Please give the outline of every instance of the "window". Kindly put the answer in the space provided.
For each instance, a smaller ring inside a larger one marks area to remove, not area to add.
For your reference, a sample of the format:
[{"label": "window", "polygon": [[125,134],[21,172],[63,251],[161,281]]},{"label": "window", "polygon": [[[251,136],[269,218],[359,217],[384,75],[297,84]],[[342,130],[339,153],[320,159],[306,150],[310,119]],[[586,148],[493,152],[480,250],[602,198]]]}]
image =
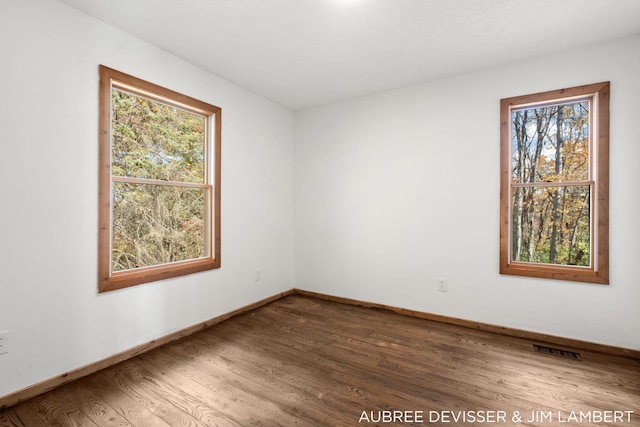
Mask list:
[{"label": "window", "polygon": [[609,82],[595,84],[505,99],[501,99],[501,180],[500,273],[563,280],[608,284],[608,260],[609,92]]},{"label": "window", "polygon": [[100,65],[99,206],[98,290],[103,292],[144,283],[220,267],[220,156],[221,110],[214,106],[109,68]]}]

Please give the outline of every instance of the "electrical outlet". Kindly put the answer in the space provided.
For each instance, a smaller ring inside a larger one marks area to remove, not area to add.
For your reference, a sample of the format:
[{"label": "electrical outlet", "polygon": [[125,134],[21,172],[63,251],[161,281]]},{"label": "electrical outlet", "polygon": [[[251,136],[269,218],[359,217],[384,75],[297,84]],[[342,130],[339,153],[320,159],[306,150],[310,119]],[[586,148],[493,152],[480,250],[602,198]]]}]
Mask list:
[{"label": "electrical outlet", "polygon": [[0,334],[0,356],[9,352],[8,341],[8,339],[9,331],[1,331]]},{"label": "electrical outlet", "polygon": [[446,278],[438,277],[440,278],[436,278],[437,284],[437,290],[440,292],[448,292],[448,287],[447,280]]},{"label": "electrical outlet", "polygon": [[255,272],[255,276],[254,280],[256,281],[260,281],[261,279],[261,270],[258,268],[256,268]]}]

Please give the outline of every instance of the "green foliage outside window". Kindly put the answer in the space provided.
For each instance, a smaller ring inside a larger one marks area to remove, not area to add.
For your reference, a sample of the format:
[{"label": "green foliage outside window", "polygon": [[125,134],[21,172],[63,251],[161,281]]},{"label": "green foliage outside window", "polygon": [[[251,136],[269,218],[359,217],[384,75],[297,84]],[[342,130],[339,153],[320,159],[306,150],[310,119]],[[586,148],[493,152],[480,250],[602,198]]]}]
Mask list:
[{"label": "green foliage outside window", "polygon": [[[206,120],[203,116],[112,88],[112,173],[113,177],[134,178],[143,182],[127,182],[113,181],[112,272],[199,258],[206,256],[205,220],[208,190],[204,188],[190,188],[187,183],[204,184],[206,180],[205,173]],[[143,180],[155,180],[147,183]]]}]

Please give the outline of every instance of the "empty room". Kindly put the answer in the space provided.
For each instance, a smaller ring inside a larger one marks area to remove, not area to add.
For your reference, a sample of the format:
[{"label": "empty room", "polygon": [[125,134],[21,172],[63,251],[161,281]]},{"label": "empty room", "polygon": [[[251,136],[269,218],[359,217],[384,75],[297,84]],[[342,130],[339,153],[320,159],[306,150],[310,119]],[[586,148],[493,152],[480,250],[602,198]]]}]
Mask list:
[{"label": "empty room", "polygon": [[0,176],[3,196],[0,223],[0,426],[498,426],[640,426],[640,101],[640,1],[627,0],[0,0]]}]

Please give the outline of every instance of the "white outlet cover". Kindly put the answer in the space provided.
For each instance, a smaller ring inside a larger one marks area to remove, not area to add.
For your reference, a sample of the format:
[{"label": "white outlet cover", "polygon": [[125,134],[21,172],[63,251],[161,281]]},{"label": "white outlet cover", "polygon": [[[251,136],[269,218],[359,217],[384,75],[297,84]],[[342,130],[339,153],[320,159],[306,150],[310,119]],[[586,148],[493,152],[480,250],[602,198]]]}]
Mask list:
[{"label": "white outlet cover", "polygon": [[4,331],[0,332],[0,356],[9,352],[8,347],[8,338],[9,332],[7,331]]}]

